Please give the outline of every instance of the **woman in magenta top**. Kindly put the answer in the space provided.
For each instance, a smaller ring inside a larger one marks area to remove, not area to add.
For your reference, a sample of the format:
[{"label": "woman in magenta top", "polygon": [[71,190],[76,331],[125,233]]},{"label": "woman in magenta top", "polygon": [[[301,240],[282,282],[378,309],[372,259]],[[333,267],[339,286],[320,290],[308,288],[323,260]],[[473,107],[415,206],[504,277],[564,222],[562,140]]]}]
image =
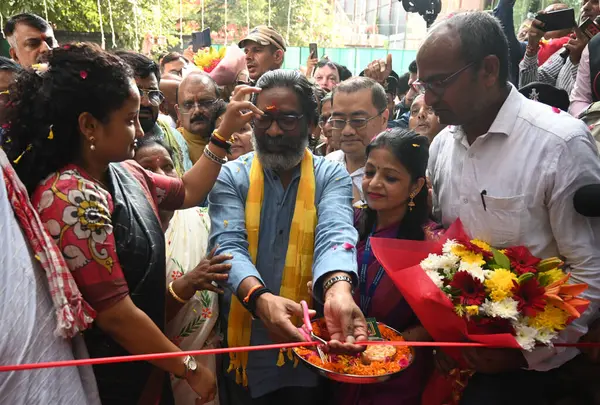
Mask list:
[{"label": "woman in magenta top", "polygon": [[[362,186],[368,206],[355,210],[355,222],[360,238],[357,247],[360,285],[356,292],[355,298],[367,318],[375,318],[402,333],[406,340],[422,340],[430,338],[411,309],[372,253],[369,237],[423,240],[437,237],[437,226],[429,220],[428,193],[425,173],[428,160],[428,139],[405,129],[393,129],[382,133],[367,147],[367,159]],[[415,363],[396,378],[384,383],[369,385],[342,385],[338,391],[338,403],[350,405],[419,405],[421,396],[431,370],[431,350],[417,350]]]}]

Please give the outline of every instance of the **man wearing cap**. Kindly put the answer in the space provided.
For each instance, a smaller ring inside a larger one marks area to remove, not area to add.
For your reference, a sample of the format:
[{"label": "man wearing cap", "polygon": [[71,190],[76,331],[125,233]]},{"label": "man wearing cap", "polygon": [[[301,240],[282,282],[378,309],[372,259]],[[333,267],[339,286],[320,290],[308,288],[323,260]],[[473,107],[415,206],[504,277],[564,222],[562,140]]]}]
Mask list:
[{"label": "man wearing cap", "polygon": [[265,25],[261,25],[252,29],[246,37],[239,42],[239,47],[243,49],[246,55],[246,61],[251,80],[255,82],[265,73],[272,70],[280,69],[283,64],[286,47],[285,39],[273,28]]},{"label": "man wearing cap", "polygon": [[568,110],[570,102],[568,93],[564,89],[560,89],[547,83],[539,82],[533,82],[519,89],[519,92],[530,99],[566,111]]}]

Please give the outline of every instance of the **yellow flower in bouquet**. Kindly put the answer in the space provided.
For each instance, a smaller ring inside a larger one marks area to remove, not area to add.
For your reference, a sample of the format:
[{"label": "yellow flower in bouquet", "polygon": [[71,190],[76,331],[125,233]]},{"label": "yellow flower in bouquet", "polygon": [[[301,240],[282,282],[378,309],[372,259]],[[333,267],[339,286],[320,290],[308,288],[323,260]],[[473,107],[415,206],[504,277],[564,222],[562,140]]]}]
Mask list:
[{"label": "yellow flower in bouquet", "polygon": [[565,272],[558,268],[554,268],[554,269],[549,270],[538,274],[538,278],[540,278],[544,277],[546,280],[547,285],[553,284],[554,283],[562,279],[566,276]]},{"label": "yellow flower in bouquet", "polygon": [[207,73],[210,73],[219,63],[224,57],[227,49],[223,47],[219,50],[213,47],[209,47],[211,48],[198,50],[198,51],[194,56],[194,64],[201,69]]},{"label": "yellow flower in bouquet", "polygon": [[477,316],[479,313],[479,306],[475,305],[470,305],[465,307],[466,311],[469,316]]},{"label": "yellow flower in bouquet", "polygon": [[551,330],[562,330],[565,328],[570,315],[565,311],[551,304],[547,304],[543,311],[538,313],[535,317],[529,319],[529,325],[537,329],[541,329],[545,328]]},{"label": "yellow flower in bouquet", "polygon": [[485,251],[490,252],[491,252],[491,246],[487,243],[483,241],[476,239],[470,241],[472,243]]},{"label": "yellow flower in bouquet", "polygon": [[486,263],[482,255],[477,253],[471,252],[464,252],[460,257],[462,262],[470,264],[475,264],[481,266],[485,264]]},{"label": "yellow flower in bouquet", "polygon": [[460,257],[458,258],[462,258],[462,255],[471,253],[471,251],[461,244],[456,243],[451,245],[450,252],[454,255]]},{"label": "yellow flower in bouquet", "polygon": [[517,276],[509,270],[501,268],[491,272],[485,282],[485,287],[489,290],[492,301],[497,302],[501,301],[506,298],[512,297],[513,281],[517,281]]}]

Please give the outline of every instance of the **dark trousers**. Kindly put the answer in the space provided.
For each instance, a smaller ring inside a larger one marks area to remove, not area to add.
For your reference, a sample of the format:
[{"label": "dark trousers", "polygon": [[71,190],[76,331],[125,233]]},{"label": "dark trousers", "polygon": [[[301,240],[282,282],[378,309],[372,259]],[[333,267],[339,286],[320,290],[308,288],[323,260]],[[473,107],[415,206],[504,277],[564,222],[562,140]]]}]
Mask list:
[{"label": "dark trousers", "polygon": [[546,401],[546,385],[552,388],[552,383],[553,377],[550,372],[544,373],[532,371],[521,370],[508,373],[496,374],[487,374],[477,373],[470,378],[461,399],[460,405],[549,405]]},{"label": "dark trousers", "polygon": [[308,388],[302,387],[288,387],[280,389],[258,398],[252,398],[249,391],[236,383],[230,378],[225,376],[220,379],[219,393],[221,405],[297,405],[326,405],[326,394],[322,384],[317,387]]},{"label": "dark trousers", "polygon": [[592,364],[584,356],[580,355],[559,368],[546,372],[541,372],[522,370],[494,375],[477,373],[470,379],[461,399],[460,405],[596,405],[600,404],[600,397],[597,386],[597,377],[600,373],[600,366]]}]

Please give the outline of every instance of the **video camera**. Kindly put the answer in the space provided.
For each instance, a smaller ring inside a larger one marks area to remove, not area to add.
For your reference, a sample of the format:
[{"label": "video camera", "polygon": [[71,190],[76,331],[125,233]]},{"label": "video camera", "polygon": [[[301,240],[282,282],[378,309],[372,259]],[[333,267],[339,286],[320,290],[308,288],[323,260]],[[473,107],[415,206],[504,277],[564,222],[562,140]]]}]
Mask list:
[{"label": "video camera", "polygon": [[426,23],[428,28],[432,25],[441,11],[441,7],[442,5],[441,0],[400,0],[402,4],[405,11],[411,13],[417,13],[422,16]]}]

